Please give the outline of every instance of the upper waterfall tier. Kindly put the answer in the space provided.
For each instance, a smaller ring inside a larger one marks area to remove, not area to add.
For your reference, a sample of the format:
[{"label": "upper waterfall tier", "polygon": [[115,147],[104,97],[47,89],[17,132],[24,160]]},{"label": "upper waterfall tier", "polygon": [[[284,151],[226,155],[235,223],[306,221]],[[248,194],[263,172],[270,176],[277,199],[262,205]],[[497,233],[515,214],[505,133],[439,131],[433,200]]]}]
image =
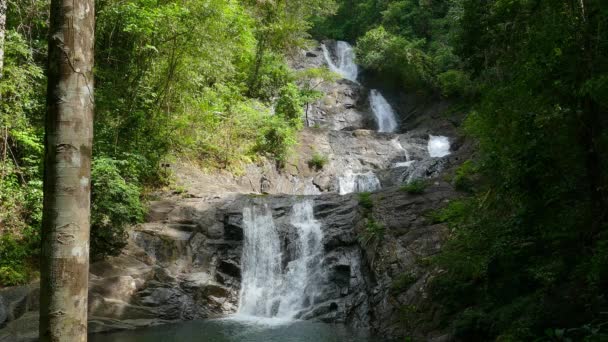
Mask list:
[{"label": "upper waterfall tier", "polygon": [[358,67],[355,62],[355,55],[353,47],[345,41],[338,41],[336,44],[336,51],[337,63],[335,63],[327,47],[323,44],[322,47],[325,59],[331,71],[338,73],[344,78],[357,83],[358,73]]}]

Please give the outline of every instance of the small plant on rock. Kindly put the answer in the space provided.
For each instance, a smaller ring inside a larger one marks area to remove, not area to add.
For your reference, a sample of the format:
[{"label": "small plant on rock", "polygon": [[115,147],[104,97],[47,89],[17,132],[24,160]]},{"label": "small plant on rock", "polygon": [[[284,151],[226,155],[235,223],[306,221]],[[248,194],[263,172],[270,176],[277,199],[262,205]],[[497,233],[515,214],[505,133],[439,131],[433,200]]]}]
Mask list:
[{"label": "small plant on rock", "polygon": [[371,193],[367,192],[363,192],[358,194],[359,200],[359,205],[365,209],[369,211],[372,210],[374,205],[371,197]]},{"label": "small plant on rock", "polygon": [[414,180],[406,184],[401,187],[401,190],[406,192],[410,194],[416,195],[424,193],[425,190],[428,185],[424,180]]},{"label": "small plant on rock", "polygon": [[365,230],[360,238],[361,242],[365,246],[369,246],[373,245],[377,246],[384,238],[385,231],[385,227],[383,225],[372,218],[367,218],[365,226]]},{"label": "small plant on rock", "polygon": [[313,169],[318,170],[316,171],[323,169],[323,167],[329,162],[328,157],[321,154],[317,152],[313,153],[312,157],[308,162],[308,166]]},{"label": "small plant on rock", "polygon": [[391,288],[392,292],[397,293],[406,290],[413,285],[416,281],[417,280],[415,274],[414,274],[410,272],[406,272],[399,275],[394,280],[391,285]]}]

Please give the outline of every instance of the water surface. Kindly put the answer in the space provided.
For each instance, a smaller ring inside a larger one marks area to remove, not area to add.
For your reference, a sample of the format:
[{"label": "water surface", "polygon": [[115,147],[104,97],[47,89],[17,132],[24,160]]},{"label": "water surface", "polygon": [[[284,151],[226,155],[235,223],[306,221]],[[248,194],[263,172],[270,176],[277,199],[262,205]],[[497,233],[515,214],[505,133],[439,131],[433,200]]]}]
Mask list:
[{"label": "water surface", "polygon": [[365,331],[353,330],[341,325],[335,325],[306,321],[292,321],[276,319],[259,319],[255,318],[247,319],[241,318],[237,319],[225,319],[194,321],[172,324],[137,330],[100,334],[89,335],[89,342],[186,342],[190,341],[205,342],[350,342],[371,342]]}]

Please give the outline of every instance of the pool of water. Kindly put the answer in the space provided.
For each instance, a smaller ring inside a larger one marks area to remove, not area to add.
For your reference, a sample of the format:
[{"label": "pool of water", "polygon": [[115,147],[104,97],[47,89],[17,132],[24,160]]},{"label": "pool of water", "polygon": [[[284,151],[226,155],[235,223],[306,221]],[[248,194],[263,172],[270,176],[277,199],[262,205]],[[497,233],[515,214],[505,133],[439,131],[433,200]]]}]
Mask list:
[{"label": "pool of water", "polygon": [[378,341],[378,339],[371,339],[365,331],[354,330],[341,325],[335,325],[306,321],[291,321],[275,319],[264,319],[240,317],[222,319],[194,321],[165,325],[137,330],[89,335],[89,342],[170,342],[174,341],[227,342],[364,342]]}]

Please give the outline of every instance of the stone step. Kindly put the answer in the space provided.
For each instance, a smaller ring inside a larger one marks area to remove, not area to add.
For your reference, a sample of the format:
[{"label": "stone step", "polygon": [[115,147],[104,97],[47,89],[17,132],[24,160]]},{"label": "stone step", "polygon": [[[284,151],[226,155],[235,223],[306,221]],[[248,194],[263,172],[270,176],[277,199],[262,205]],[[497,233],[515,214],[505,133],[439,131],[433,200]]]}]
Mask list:
[{"label": "stone step", "polygon": [[177,230],[187,232],[193,232],[197,231],[198,224],[186,223],[169,223],[168,222],[167,227]]},{"label": "stone step", "polygon": [[172,200],[161,200],[159,201],[151,201],[149,204],[149,208],[148,212],[145,217],[145,222],[157,222],[166,220],[168,217],[170,212],[174,210],[177,204]]}]

